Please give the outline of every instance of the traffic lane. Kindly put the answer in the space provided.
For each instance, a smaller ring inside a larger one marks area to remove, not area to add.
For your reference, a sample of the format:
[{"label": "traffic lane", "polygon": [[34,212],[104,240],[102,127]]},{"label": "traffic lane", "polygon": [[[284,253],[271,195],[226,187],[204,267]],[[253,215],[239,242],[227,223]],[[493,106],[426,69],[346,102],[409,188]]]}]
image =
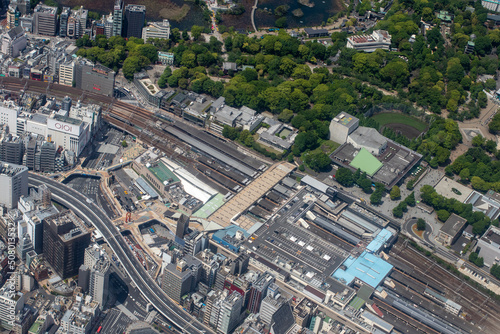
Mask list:
[{"label": "traffic lane", "polygon": [[[127,270],[129,274],[138,287],[150,292],[147,297],[156,308],[160,307],[164,310],[158,310],[162,313],[174,323],[178,326],[185,329],[193,327],[200,332],[204,332],[208,329],[196,320],[188,322],[181,315],[174,312],[172,307],[177,307],[179,312],[184,312],[165,295],[163,296],[165,301],[161,299],[151,287],[156,284],[145,272],[140,275],[137,271],[137,267],[132,264],[130,257],[137,260],[126,244],[123,238],[116,228],[100,209],[91,202],[89,203],[86,198],[72,189],[59,183],[34,174],[30,174],[30,183],[38,186],[41,184],[49,184],[53,194],[68,200],[67,196],[69,195],[80,202],[72,204],[90,219],[90,217],[95,217],[99,219],[91,221],[96,225],[99,225],[99,229],[119,258],[121,257],[116,250],[120,251],[123,258],[120,260]],[[116,229],[117,234],[111,234],[103,222],[107,222]],[[143,281],[144,277],[148,277],[150,281],[148,285]],[[57,188],[63,186],[68,193]],[[93,207],[94,211],[90,210],[87,206]],[[116,238],[120,239],[121,245],[117,242]],[[166,302],[170,303],[172,306],[167,305]],[[87,202],[88,206],[82,204]]]}]

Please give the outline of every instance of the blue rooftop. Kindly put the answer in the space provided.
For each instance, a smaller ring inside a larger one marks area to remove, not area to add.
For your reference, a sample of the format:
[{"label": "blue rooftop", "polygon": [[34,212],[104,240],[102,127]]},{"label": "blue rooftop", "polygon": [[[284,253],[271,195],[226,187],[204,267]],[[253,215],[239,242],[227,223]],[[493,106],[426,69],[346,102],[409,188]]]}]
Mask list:
[{"label": "blue rooftop", "polygon": [[392,233],[388,230],[386,229],[382,229],[375,238],[370,242],[366,248],[366,250],[372,253],[378,253],[378,252],[388,240],[392,237]]},{"label": "blue rooftop", "polygon": [[357,258],[350,256],[343,264],[346,268],[345,270],[338,268],[332,275],[332,277],[347,285],[349,285],[356,277],[360,280],[374,288],[376,288],[385,278],[389,274],[393,267],[392,265],[380,258],[366,251]]}]

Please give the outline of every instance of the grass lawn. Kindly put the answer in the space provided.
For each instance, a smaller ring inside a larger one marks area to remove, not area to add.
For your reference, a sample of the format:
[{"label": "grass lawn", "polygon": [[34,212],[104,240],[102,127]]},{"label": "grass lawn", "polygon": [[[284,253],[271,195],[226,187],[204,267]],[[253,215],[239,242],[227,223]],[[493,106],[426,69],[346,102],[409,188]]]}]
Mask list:
[{"label": "grass lawn", "polygon": [[426,230],[420,231],[417,229],[417,224],[414,224],[412,227],[412,231],[418,236],[421,238],[423,238],[423,234],[425,231]]},{"label": "grass lawn", "polygon": [[380,113],[371,117],[381,125],[379,126],[383,126],[387,124],[404,124],[413,127],[418,130],[422,132],[426,130],[428,126],[427,124],[413,117],[404,114],[398,113]]}]

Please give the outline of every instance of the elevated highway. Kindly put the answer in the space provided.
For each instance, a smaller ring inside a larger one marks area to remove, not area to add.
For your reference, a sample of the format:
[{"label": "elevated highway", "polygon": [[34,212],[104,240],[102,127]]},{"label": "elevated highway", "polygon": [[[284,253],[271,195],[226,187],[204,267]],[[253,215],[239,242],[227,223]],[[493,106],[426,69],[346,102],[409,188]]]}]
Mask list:
[{"label": "elevated highway", "polygon": [[29,185],[36,187],[45,184],[51,190],[53,198],[58,202],[71,209],[83,220],[92,224],[96,229],[100,231],[108,244],[122,264],[128,275],[143,295],[155,308],[158,312],[164,316],[184,333],[211,333],[212,331],[185,312],[177,305],[160,289],[156,283],[146,272],[144,268],[139,262],[127,244],[119,231],[101,209],[89,199],[71,188],[63,184],[46,177],[30,173],[29,176]]}]

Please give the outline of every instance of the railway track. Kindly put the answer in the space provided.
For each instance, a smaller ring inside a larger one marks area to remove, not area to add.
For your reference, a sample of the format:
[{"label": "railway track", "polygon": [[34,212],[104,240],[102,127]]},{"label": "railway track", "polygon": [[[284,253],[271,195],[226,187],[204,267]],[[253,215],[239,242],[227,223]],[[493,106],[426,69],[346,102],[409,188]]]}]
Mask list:
[{"label": "railway track", "polygon": [[[59,98],[63,98],[69,96],[76,100],[96,103],[100,104],[103,109],[103,119],[115,126],[135,136],[148,144],[158,148],[174,159],[186,165],[191,165],[196,166],[197,162],[195,158],[184,155],[177,152],[176,147],[185,152],[190,152],[192,148],[175,137],[156,127],[156,122],[159,121],[166,123],[186,133],[186,126],[180,127],[175,126],[175,122],[168,123],[165,119],[149,111],[97,93],[89,92],[66,86],[31,80],[7,77],[3,77],[0,81],[0,87],[17,94],[21,91],[38,93]],[[214,170],[219,176],[243,186],[245,186],[221,172]],[[243,163],[246,163],[240,159],[237,159]],[[220,184],[217,180],[213,181]]]},{"label": "railway track", "polygon": [[[405,247],[398,242],[391,251],[391,256],[402,262],[412,269],[412,272],[408,272],[403,269],[397,267],[397,263],[395,263],[395,270],[404,275],[409,279],[421,286],[425,285],[424,282],[428,282],[433,289],[439,292],[444,292],[448,298],[462,305],[474,322],[479,324],[485,321],[489,329],[493,332],[500,332],[500,324],[496,320],[500,311],[500,305],[491,298],[450,273],[436,263],[430,260],[411,248]],[[482,327],[487,326],[482,323]]]},{"label": "railway track", "polygon": [[[399,320],[405,323],[421,333],[429,334],[430,333],[436,333],[438,334],[441,333],[428,326],[409,316],[405,313],[399,310],[388,304],[383,300],[375,296],[373,299],[378,308],[385,312],[390,314],[395,317]],[[425,328],[424,331],[419,325]],[[397,328],[397,323],[395,327]]]}]

